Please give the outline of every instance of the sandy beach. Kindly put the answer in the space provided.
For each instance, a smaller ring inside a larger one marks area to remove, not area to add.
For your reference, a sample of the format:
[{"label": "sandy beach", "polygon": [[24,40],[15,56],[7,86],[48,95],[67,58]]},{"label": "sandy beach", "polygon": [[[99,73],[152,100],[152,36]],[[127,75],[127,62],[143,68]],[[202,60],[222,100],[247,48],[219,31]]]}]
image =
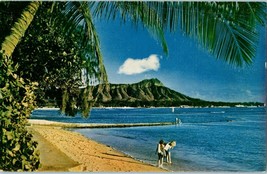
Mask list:
[{"label": "sandy beach", "polygon": [[[37,171],[66,171],[79,172],[83,171],[94,172],[166,172],[166,170],[147,164],[143,163],[128,156],[112,148],[94,141],[83,136],[81,134],[65,130],[61,128],[47,125],[38,125],[32,124],[28,128],[31,133],[33,134],[34,138],[38,143],[38,148],[40,152],[40,155],[42,167]],[[155,165],[156,163],[156,155],[155,157]]]}]

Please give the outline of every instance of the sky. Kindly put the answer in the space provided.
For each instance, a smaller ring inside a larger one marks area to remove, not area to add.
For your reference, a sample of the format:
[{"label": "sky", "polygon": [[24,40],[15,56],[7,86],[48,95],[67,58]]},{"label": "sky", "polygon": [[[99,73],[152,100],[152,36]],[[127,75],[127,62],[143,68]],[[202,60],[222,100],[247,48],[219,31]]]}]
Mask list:
[{"label": "sky", "polygon": [[176,91],[191,97],[211,101],[240,102],[265,102],[265,86],[266,32],[263,26],[261,32],[259,46],[253,64],[242,68],[230,65],[223,61],[217,59],[200,46],[196,41],[185,36],[181,32],[171,33],[165,33],[169,51],[168,56],[164,53],[160,43],[149,34],[147,30],[141,27],[136,28],[129,22],[125,24],[115,21],[96,20],[95,23],[99,35],[102,53],[104,58],[104,62],[108,75],[109,82],[116,84],[124,84],[135,83],[145,79],[156,78],[160,80],[164,85]]}]

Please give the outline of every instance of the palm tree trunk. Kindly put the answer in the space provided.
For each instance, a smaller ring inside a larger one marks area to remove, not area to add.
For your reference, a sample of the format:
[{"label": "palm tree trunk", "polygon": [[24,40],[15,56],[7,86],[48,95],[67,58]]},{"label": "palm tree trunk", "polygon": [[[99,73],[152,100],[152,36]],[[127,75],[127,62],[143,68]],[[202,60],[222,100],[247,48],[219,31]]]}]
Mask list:
[{"label": "palm tree trunk", "polygon": [[35,2],[30,2],[29,4],[23,11],[20,18],[15,23],[11,29],[11,33],[5,38],[1,46],[1,52],[6,56],[10,57],[12,54],[15,48],[21,39],[24,35],[27,29],[31,23],[38,9],[42,2],[38,1],[33,1]]}]

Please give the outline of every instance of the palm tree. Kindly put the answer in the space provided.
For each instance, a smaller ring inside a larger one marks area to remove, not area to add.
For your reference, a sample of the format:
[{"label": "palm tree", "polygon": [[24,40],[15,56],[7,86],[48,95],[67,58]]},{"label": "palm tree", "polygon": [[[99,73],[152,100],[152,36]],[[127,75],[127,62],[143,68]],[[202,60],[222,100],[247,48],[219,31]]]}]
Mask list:
[{"label": "palm tree", "polygon": [[11,29],[11,34],[7,36],[1,46],[1,50],[5,56],[6,56],[10,57],[12,54],[15,48],[23,36],[27,29],[31,23],[38,9],[41,4],[42,3],[37,1],[35,2],[30,2],[26,8],[23,11],[20,18],[17,21]]},{"label": "palm tree", "polygon": [[[130,18],[137,22],[139,16],[135,13],[140,13],[147,17],[148,15],[148,20],[161,23],[152,27],[156,27],[160,26],[165,31],[175,32],[178,30],[184,34],[195,40],[214,56],[219,59],[223,59],[230,64],[241,66],[244,64],[251,64],[255,56],[259,34],[258,30],[260,25],[264,25],[266,18],[266,3],[258,2],[134,2],[103,2],[92,3],[94,11],[93,14],[97,17],[104,17],[108,19],[114,18],[119,15],[121,15],[124,20],[127,20],[127,11],[130,15]],[[118,11],[122,12],[119,14]]]},{"label": "palm tree", "polygon": [[[130,20],[137,25],[141,22],[153,35],[158,37],[161,41],[164,51],[167,52],[167,47],[162,30],[174,32],[179,28],[186,35],[195,39],[205,48],[217,58],[221,58],[231,64],[241,65],[244,63],[250,64],[255,56],[258,36],[257,28],[259,24],[264,24],[266,11],[265,7],[265,3],[259,2],[142,2],[108,2],[102,1],[100,2],[69,2],[63,3],[62,14],[69,16],[69,20],[67,21],[65,31],[70,32],[78,26],[83,25],[84,31],[85,44],[90,42],[93,46],[95,51],[95,57],[98,61],[101,74],[99,77],[103,82],[108,80],[106,74],[100,49],[100,43],[93,21],[93,17],[103,17],[107,19],[114,19],[119,16],[123,21]],[[33,19],[35,14],[42,2],[30,2],[23,12],[21,16],[11,29],[11,34],[5,38],[1,49],[6,56],[11,56],[13,51],[27,29]],[[62,3],[56,2],[51,6],[51,12],[53,12],[53,8]]]},{"label": "palm tree", "polygon": [[[108,2],[102,1],[98,2],[69,2],[61,3],[55,1],[51,7],[51,14],[54,8],[61,8],[62,14],[67,16],[69,20],[64,22],[66,26],[63,31],[69,33],[79,26],[83,27],[84,44],[90,43],[95,56],[94,57],[98,64],[95,66],[100,70],[96,73],[100,83],[107,82],[107,77],[103,62],[98,35],[93,22],[93,18],[105,18],[109,21],[119,17],[124,21],[131,20],[136,26],[141,23],[149,30],[152,35],[157,37],[161,41],[163,49],[167,53],[168,51],[163,32],[165,31],[176,32],[178,29],[186,35],[196,40],[213,55],[217,58],[222,59],[231,64],[241,66],[245,63],[250,64],[255,56],[258,38],[258,24],[265,24],[266,8],[265,3],[259,2],[147,2],[143,1],[137,2]],[[31,23],[38,9],[42,2],[30,2],[27,7],[23,10],[21,16],[14,25],[11,30],[11,34],[7,36],[1,46],[1,51],[10,58],[16,46],[23,36],[28,27]],[[57,21],[62,22],[60,16]]]},{"label": "palm tree", "polygon": [[[11,29],[11,34],[6,37],[1,46],[1,52],[2,52],[4,56],[6,56],[10,57],[15,49],[17,45],[22,38],[27,29],[31,23],[39,7],[42,3],[43,2],[35,1],[34,2],[30,2],[27,6],[23,11],[20,18],[17,21]],[[103,81],[107,81],[107,78],[105,70],[102,59],[102,55],[100,51],[99,39],[95,31],[94,25],[92,25],[92,18],[90,15],[89,9],[85,2],[80,2],[82,3],[73,3],[72,7],[68,7],[68,9],[69,13],[73,12],[73,9],[77,10],[84,20],[84,28],[85,44],[86,44],[91,41],[91,45],[94,45],[95,54],[95,58],[98,59],[98,65],[97,65],[100,69],[100,75],[99,79]],[[51,7],[51,12],[52,12],[54,8],[59,8],[63,6],[59,3],[54,3]],[[72,29],[75,24],[71,24],[71,22],[68,22],[69,32],[71,28]],[[71,2],[69,3],[66,3],[66,5],[62,7],[69,6]],[[70,19],[71,21],[71,17],[70,15]]]},{"label": "palm tree", "polygon": [[[76,29],[82,27],[83,36],[82,40],[84,41],[83,45],[90,45],[91,54],[87,64],[88,65],[86,68],[88,75],[86,75],[88,84],[91,77],[95,77],[98,81],[97,83],[100,83],[99,90],[102,88],[102,84],[107,82],[107,76],[103,62],[102,55],[100,49],[100,45],[97,33],[94,26],[93,21],[91,10],[88,2],[73,2],[61,3],[57,2],[50,5],[51,13],[57,13],[52,16],[57,16],[56,20],[54,21],[54,25],[56,28],[58,23],[64,23],[65,27],[60,29],[68,35],[72,33]],[[21,16],[11,29],[11,34],[7,36],[2,44],[1,50],[5,56],[10,57],[16,46],[23,36],[26,30],[29,26],[40,5],[43,3],[39,2],[30,2],[27,7],[23,11]],[[167,48],[166,43],[164,39],[162,29],[158,26],[159,22],[155,22],[149,21],[147,16],[139,17],[143,23],[148,29],[151,25],[154,28],[150,29],[152,34],[159,36],[163,44],[163,48],[167,53]],[[69,93],[70,89],[66,88],[63,92],[62,99],[62,111],[65,112],[66,110],[66,104],[68,103]],[[88,111],[84,113],[85,116],[89,112],[87,108],[91,106],[87,102],[94,102],[94,99],[83,96],[83,105],[88,106],[88,107],[80,106],[84,109]],[[91,91],[89,85],[87,90],[85,88],[84,93],[86,94]],[[141,11],[138,11],[137,16],[142,16]],[[134,23],[138,23],[137,19],[135,19]],[[139,6],[134,5],[135,8]],[[154,11],[152,14],[156,15]],[[74,108],[73,104],[71,108]]]}]

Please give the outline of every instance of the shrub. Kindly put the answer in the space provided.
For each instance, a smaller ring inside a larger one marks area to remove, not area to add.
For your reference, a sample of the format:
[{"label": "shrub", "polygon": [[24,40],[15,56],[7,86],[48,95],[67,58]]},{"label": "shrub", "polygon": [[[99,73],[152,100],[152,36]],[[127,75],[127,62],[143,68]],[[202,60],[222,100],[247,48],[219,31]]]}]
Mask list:
[{"label": "shrub", "polygon": [[0,144],[1,150],[0,166],[0,170],[9,171],[31,171],[36,170],[40,166],[40,162],[39,155],[36,149],[38,143],[32,140],[32,135],[28,132],[26,128],[27,120],[35,106],[35,96],[33,92],[37,85],[36,83],[25,82],[25,80],[17,76],[15,72],[18,67],[14,67],[10,58],[2,56],[2,53],[0,56],[0,117],[1,127],[0,132],[1,140]]}]

